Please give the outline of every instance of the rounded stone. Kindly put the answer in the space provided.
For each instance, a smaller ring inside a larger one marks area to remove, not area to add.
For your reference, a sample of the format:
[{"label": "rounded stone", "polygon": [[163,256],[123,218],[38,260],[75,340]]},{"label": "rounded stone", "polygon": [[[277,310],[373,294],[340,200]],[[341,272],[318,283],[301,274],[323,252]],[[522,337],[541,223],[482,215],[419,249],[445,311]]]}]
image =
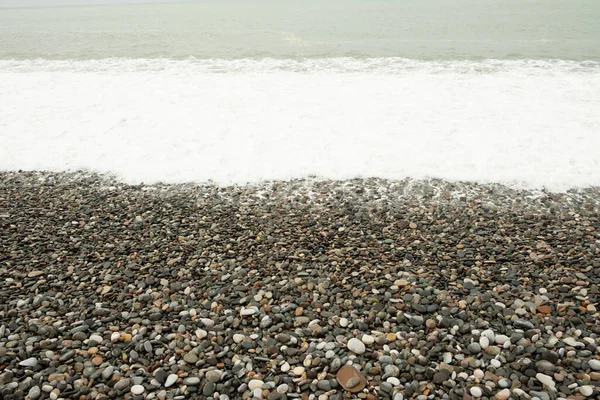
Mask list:
[{"label": "rounded stone", "polygon": [[600,371],[600,360],[596,360],[594,359],[589,361],[590,368],[595,371]]},{"label": "rounded stone", "polygon": [[476,398],[480,398],[483,394],[482,390],[479,387],[475,386],[473,387],[471,387],[470,390],[471,395]]},{"label": "rounded stone", "polygon": [[140,385],[135,385],[131,387],[131,393],[135,395],[141,395],[145,390],[144,386]]},{"label": "rounded stone", "polygon": [[583,385],[585,386],[581,386],[579,389],[580,394],[586,397],[591,397],[594,392],[594,390],[592,386],[588,385]]},{"label": "rounded stone", "polygon": [[366,349],[365,344],[360,340],[355,338],[351,338],[348,342],[347,346],[349,350],[358,355],[365,353]]},{"label": "rounded stone", "polygon": [[264,385],[264,382],[261,380],[256,379],[253,379],[248,383],[248,387],[250,390],[259,389]]},{"label": "rounded stone", "polygon": [[362,342],[366,345],[370,345],[374,343],[375,341],[375,339],[370,335],[363,335],[361,339],[362,339]]},{"label": "rounded stone", "polygon": [[210,370],[205,373],[205,377],[207,381],[216,383],[220,381],[222,376],[222,371],[218,370]]},{"label": "rounded stone", "polygon": [[178,375],[174,374],[170,374],[166,379],[164,386],[168,388],[169,387],[170,387],[177,382],[178,378],[179,378]]}]

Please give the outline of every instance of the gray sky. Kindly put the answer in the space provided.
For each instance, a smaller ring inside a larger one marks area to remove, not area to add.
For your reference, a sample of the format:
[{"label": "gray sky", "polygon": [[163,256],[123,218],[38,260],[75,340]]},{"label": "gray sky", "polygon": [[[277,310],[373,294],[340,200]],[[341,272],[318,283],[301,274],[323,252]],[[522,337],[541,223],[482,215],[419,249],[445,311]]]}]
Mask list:
[{"label": "gray sky", "polygon": [[[0,0],[0,7],[4,6],[13,7],[49,6],[56,5],[75,5],[98,4],[131,3],[148,3],[155,2],[153,3],[164,2],[181,2],[182,0]],[[187,1],[191,0],[183,0]]]}]

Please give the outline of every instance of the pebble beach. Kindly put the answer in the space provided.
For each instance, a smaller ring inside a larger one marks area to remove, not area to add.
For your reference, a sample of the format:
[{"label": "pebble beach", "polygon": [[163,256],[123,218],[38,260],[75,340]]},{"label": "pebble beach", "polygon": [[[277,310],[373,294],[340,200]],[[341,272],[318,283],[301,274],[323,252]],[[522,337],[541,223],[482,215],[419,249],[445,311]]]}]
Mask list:
[{"label": "pebble beach", "polygon": [[0,398],[4,399],[349,399],[574,399],[599,398],[600,370],[598,303],[600,278],[599,189],[552,193],[515,190],[505,186],[437,181],[362,179],[342,181],[296,180],[249,186],[183,185],[126,185],[109,177],[79,173],[2,172],[0,178]]}]

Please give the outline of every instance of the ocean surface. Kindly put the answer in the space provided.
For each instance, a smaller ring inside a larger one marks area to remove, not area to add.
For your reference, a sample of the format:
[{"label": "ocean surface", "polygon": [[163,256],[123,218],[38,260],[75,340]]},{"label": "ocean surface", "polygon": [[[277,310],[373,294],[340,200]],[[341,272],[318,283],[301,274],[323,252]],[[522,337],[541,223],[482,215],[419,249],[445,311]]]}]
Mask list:
[{"label": "ocean surface", "polygon": [[222,184],[242,183],[316,176],[331,179],[362,177],[401,178],[431,178],[504,183],[512,186],[556,191],[600,185],[600,0],[218,0],[157,4],[115,4],[55,6],[0,0],[0,170],[35,170],[68,171],[83,169],[112,174],[129,183],[212,181]]}]

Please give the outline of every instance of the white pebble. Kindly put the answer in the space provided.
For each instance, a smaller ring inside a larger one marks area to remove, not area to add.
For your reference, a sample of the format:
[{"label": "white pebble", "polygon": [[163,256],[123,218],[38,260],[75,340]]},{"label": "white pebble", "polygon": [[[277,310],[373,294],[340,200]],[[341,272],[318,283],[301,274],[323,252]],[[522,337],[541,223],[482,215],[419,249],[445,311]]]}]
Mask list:
[{"label": "white pebble", "polygon": [[178,375],[174,374],[170,374],[167,378],[165,382],[164,386],[168,388],[169,387],[176,383],[176,382],[178,379]]},{"label": "white pebble", "polygon": [[240,343],[245,339],[245,335],[239,334],[234,334],[233,337],[234,342],[239,344]]},{"label": "white pebble", "polygon": [[537,373],[536,375],[536,379],[542,383],[542,384],[551,389],[555,389],[555,383],[553,379],[549,376],[541,373]]},{"label": "white pebble", "polygon": [[480,398],[481,397],[483,393],[481,389],[479,387],[475,386],[470,389],[470,391],[471,395],[476,398]]},{"label": "white pebble", "polygon": [[284,362],[286,363],[282,364],[280,368],[283,373],[284,371],[284,373],[289,371],[290,369],[291,368],[289,363],[288,362]]},{"label": "white pebble", "polygon": [[196,337],[199,339],[203,339],[207,337],[208,333],[206,330],[201,329],[197,329],[195,332]]},{"label": "white pebble", "polygon": [[96,334],[92,334],[89,338],[89,340],[94,341],[99,344],[103,342],[103,340],[102,336]]},{"label": "white pebble", "polygon": [[351,338],[348,342],[347,346],[349,350],[359,355],[364,353],[366,351],[365,344],[359,340],[355,338]]},{"label": "white pebble", "polygon": [[469,375],[465,372],[461,372],[457,374],[457,378],[459,378],[466,381],[469,377]]},{"label": "white pebble", "polygon": [[500,361],[496,359],[492,359],[490,362],[490,363],[493,367],[497,368],[501,367],[501,363]]},{"label": "white pebble", "polygon": [[488,338],[490,342],[494,342],[495,338],[495,334],[494,333],[491,329],[488,329],[481,332],[481,336],[483,337],[487,337]]},{"label": "white pebble", "polygon": [[498,335],[496,336],[495,337],[495,342],[499,345],[503,345],[508,341],[511,339],[508,336],[504,335]]},{"label": "white pebble", "polygon": [[452,361],[453,357],[452,353],[448,352],[445,352],[443,355],[443,362],[447,364],[450,364]]},{"label": "white pebble", "polygon": [[135,385],[131,387],[131,393],[133,393],[135,395],[141,395],[145,390],[144,386],[140,385]]},{"label": "white pebble", "polygon": [[254,398],[259,399],[259,400],[263,398],[262,389],[256,388],[258,389],[254,389],[253,394]]},{"label": "white pebble", "polygon": [[394,386],[399,386],[400,384],[400,382],[398,378],[394,377],[388,377],[387,380],[387,382]]},{"label": "white pebble", "polygon": [[345,318],[340,318],[339,322],[341,327],[347,327],[349,325],[349,321]]},{"label": "white pebble", "polygon": [[482,349],[485,349],[489,347],[490,341],[487,336],[482,336],[479,341],[480,345]]},{"label": "white pebble", "polygon": [[374,343],[375,339],[370,335],[363,335],[362,338],[362,342],[366,345],[370,345]]},{"label": "white pebble", "polygon": [[287,384],[283,383],[278,386],[276,390],[279,393],[287,393],[289,389],[289,386]]},{"label": "white pebble", "polygon": [[261,389],[264,383],[262,380],[254,379],[253,379],[248,383],[248,387],[250,390]]},{"label": "white pebble", "polygon": [[252,308],[244,308],[240,311],[240,315],[243,316],[248,316],[253,315],[258,312],[256,309]]},{"label": "white pebble", "polygon": [[588,385],[584,385],[579,388],[579,392],[584,396],[586,397],[590,397],[593,394],[594,390],[592,386]]},{"label": "white pebble", "polygon": [[473,372],[473,376],[477,379],[481,379],[483,378],[485,374],[484,373],[481,369],[475,369]]},{"label": "white pebble", "polygon": [[593,359],[595,360],[590,360],[589,363],[592,370],[596,371],[600,371],[600,361]]},{"label": "white pebble", "polygon": [[19,365],[23,367],[36,367],[38,364],[38,360],[34,357],[30,357],[32,358],[29,358],[20,362]]}]

